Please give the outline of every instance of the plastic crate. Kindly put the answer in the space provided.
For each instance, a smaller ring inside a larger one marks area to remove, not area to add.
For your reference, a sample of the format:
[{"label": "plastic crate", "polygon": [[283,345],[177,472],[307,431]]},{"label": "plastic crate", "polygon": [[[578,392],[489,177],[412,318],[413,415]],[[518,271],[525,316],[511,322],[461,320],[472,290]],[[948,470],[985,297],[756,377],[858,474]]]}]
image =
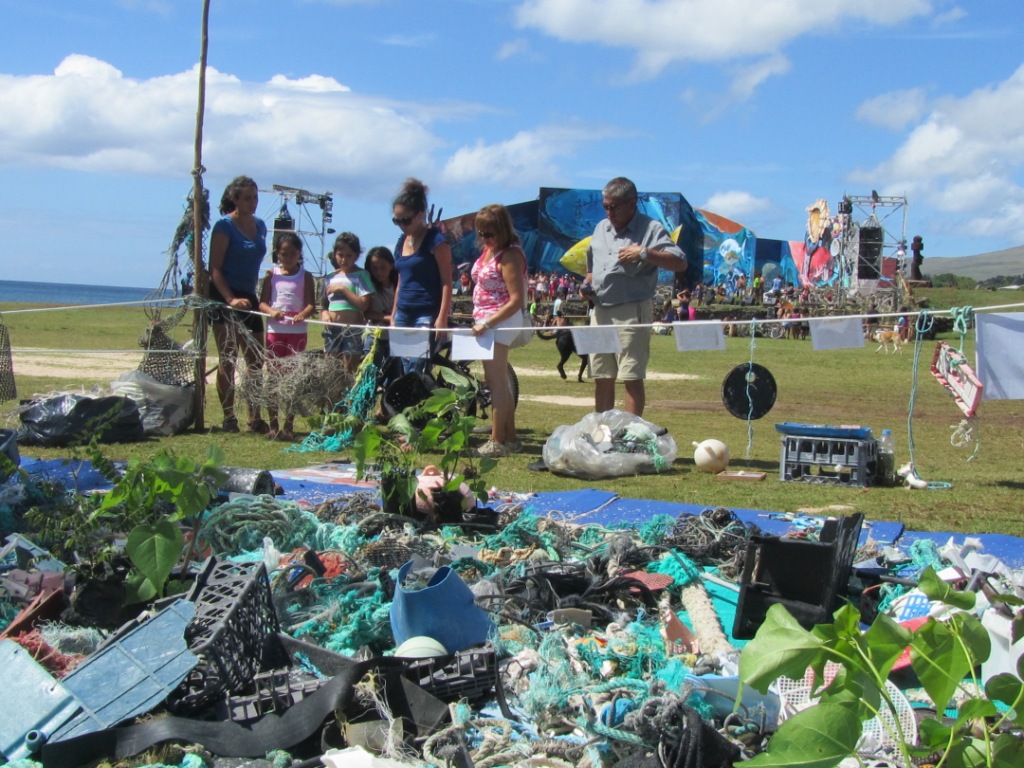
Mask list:
[{"label": "plastic crate", "polygon": [[433,657],[411,660],[406,665],[402,675],[442,701],[454,701],[463,698],[473,700],[492,690],[498,682],[497,658],[494,649],[489,644],[460,651],[451,656]]},{"label": "plastic crate", "polygon": [[227,694],[226,699],[227,717],[234,722],[247,725],[271,713],[282,714],[293,705],[316,692],[327,681],[299,670],[285,668],[256,673],[252,682],[255,692],[247,695],[237,695]]},{"label": "plastic crate", "polygon": [[787,435],[781,438],[780,480],[858,486],[869,486],[876,482],[879,465],[877,441],[873,439],[847,439],[831,437],[812,437]]},{"label": "plastic crate", "polygon": [[263,654],[269,637],[277,632],[279,627],[266,570],[262,563],[256,565],[211,561],[188,597],[196,603],[196,612],[185,633],[191,651],[201,660],[168,700],[169,708],[180,713],[190,713],[198,711],[221,699],[225,693],[238,693],[249,690],[255,674],[260,670]]}]

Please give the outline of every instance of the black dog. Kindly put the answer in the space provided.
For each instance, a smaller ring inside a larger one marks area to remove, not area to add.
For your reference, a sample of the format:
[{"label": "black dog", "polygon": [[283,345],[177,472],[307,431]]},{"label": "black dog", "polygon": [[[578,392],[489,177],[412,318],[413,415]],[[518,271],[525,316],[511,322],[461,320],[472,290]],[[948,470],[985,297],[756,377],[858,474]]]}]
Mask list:
[{"label": "black dog", "polygon": [[[553,333],[538,330],[537,335],[544,340],[554,340],[561,358],[557,365],[557,369],[562,379],[567,379],[567,375],[564,369],[565,364],[569,361],[573,354],[577,354],[574,340],[570,330],[564,327],[556,329]],[[583,375],[589,360],[589,355],[579,355],[581,363],[577,379],[583,383]]]}]

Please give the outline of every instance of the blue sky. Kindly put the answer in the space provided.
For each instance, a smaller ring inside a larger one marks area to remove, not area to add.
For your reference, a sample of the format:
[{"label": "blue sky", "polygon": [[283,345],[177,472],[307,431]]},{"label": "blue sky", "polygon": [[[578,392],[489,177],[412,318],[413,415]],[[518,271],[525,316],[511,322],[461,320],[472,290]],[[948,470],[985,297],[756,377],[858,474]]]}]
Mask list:
[{"label": "blue sky", "polygon": [[[926,272],[931,257],[970,255],[1024,243],[1024,3],[1015,0],[451,0],[212,0],[204,150],[205,182],[215,203],[229,179],[244,172],[269,191],[276,184],[334,194],[334,229],[357,232],[365,247],[395,242],[389,203],[406,176],[420,176],[447,217],[491,203],[533,200],[542,186],[600,188],[612,176],[629,175],[643,191],[681,192],[691,204],[735,219],[765,238],[802,239],[808,206],[823,197],[834,209],[842,195],[907,195],[907,236],[923,235]],[[1,278],[156,287],[167,266],[167,251],[191,186],[202,2],[191,0],[0,0],[3,24],[0,66],[0,166],[3,172]],[[260,215],[271,221],[281,201],[270,193],[261,195]]]}]

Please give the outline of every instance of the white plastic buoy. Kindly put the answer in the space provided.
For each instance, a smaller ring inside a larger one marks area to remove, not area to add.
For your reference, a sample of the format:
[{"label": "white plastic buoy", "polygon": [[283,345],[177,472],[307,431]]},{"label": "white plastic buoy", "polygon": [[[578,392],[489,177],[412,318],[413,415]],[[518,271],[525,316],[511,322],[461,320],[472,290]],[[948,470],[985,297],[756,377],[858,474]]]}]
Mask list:
[{"label": "white plastic buoy", "polygon": [[414,636],[409,638],[395,649],[395,656],[409,658],[423,658],[443,656],[447,655],[447,651],[441,643],[432,637],[424,636]]},{"label": "white plastic buoy", "polygon": [[730,458],[728,447],[721,441],[714,439],[708,439],[701,442],[692,442],[694,449],[694,461],[697,468],[701,471],[717,474],[725,469],[728,465]]}]

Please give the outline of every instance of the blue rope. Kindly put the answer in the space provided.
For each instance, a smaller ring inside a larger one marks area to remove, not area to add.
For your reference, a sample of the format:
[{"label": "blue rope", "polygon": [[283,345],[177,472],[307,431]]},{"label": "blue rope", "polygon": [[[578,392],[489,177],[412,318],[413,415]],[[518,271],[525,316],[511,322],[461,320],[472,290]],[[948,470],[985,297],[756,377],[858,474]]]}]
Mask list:
[{"label": "blue rope", "polygon": [[745,461],[749,463],[751,461],[753,440],[754,436],[753,423],[754,403],[751,391],[752,378],[752,373],[754,361],[754,352],[757,346],[756,341],[756,335],[755,331],[757,326],[756,320],[752,318],[750,330],[750,342],[749,346],[750,354],[748,367],[748,371],[746,377],[746,391],[748,402],[747,427],[747,441],[745,453]]}]

